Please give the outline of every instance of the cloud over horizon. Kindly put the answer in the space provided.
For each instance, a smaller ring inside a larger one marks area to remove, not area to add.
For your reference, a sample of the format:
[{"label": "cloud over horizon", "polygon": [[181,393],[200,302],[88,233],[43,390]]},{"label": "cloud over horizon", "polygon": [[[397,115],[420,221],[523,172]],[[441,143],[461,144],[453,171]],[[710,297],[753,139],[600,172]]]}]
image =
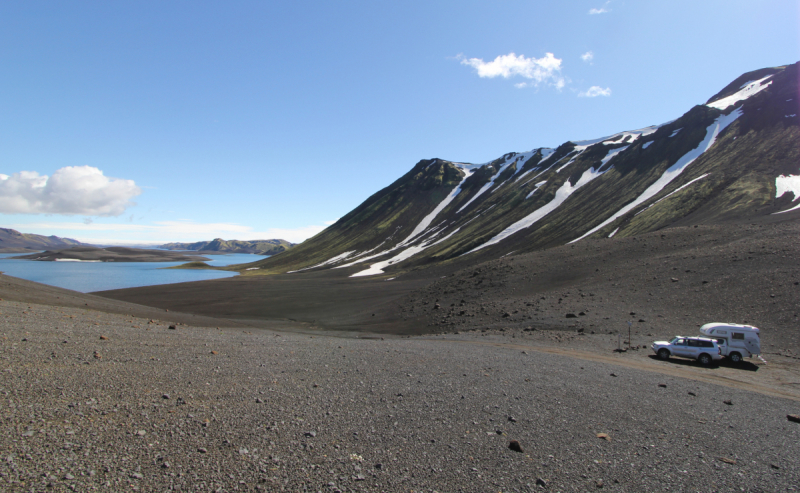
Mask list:
[{"label": "cloud over horizon", "polygon": [[588,51],[580,56],[581,59],[585,62],[590,63],[593,59],[594,55],[592,51]]},{"label": "cloud over horizon", "polygon": [[611,1],[606,1],[604,5],[602,7],[598,8],[593,8],[588,11],[589,16],[590,15],[595,15],[607,13],[611,11],[612,10],[607,8],[610,2]]},{"label": "cloud over horizon", "polygon": [[246,240],[283,239],[293,243],[299,243],[323,231],[331,221],[325,221],[323,225],[311,225],[294,228],[269,228],[263,231],[256,231],[252,227],[234,223],[199,223],[189,220],[180,220],[176,221],[158,221],[151,224],[112,223],[88,222],[57,222],[17,224],[5,226],[25,232],[33,232],[37,234],[51,235],[56,230],[59,236],[73,238],[86,243],[103,244],[162,244],[172,242],[190,242],[211,240],[218,237],[228,240]]},{"label": "cloud over horizon", "polygon": [[133,205],[132,199],[143,192],[132,180],[107,177],[97,168],[89,166],[69,166],[57,170],[52,176],[42,175],[34,171],[23,171],[10,175],[0,174],[0,213],[80,215],[91,216],[119,216],[129,207]]},{"label": "cloud over horizon", "polygon": [[577,97],[587,97],[591,98],[600,96],[609,97],[611,94],[611,89],[607,87],[604,89],[599,86],[592,86],[587,90],[579,93]]},{"label": "cloud over horizon", "polygon": [[541,58],[527,58],[523,55],[517,55],[512,52],[506,55],[500,55],[492,61],[487,62],[479,58],[466,58],[462,53],[457,56],[461,64],[473,67],[480,78],[489,78],[502,77],[506,79],[517,76],[522,77],[531,81],[515,84],[515,86],[520,88],[524,87],[537,86],[543,82],[554,86],[558,89],[563,88],[566,83],[565,79],[560,73],[562,60],[556,57],[551,53],[547,53]]}]

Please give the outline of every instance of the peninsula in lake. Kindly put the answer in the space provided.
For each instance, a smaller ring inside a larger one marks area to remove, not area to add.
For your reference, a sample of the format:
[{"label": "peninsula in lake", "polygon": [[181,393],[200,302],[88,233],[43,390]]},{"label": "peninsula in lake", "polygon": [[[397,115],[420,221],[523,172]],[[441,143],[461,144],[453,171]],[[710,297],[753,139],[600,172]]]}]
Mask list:
[{"label": "peninsula in lake", "polygon": [[52,250],[16,257],[14,259],[22,259],[44,261],[69,261],[122,262],[183,262],[204,261],[211,260],[203,256],[170,251],[132,248],[126,247],[112,247],[104,248],[85,246],[80,246],[56,250]]}]

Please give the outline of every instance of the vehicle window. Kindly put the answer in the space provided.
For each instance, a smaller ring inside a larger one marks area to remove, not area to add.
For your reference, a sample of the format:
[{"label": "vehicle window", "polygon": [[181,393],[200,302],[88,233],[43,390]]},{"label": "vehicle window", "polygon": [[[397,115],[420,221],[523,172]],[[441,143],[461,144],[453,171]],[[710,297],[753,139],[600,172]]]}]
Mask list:
[{"label": "vehicle window", "polygon": [[726,343],[726,339],[722,338],[715,339],[719,345],[724,345]]},{"label": "vehicle window", "polygon": [[693,339],[689,339],[688,342],[688,346],[693,347],[698,347],[700,341],[695,340]]},{"label": "vehicle window", "polygon": [[727,334],[727,331],[721,330],[717,330],[716,333],[719,334]]},{"label": "vehicle window", "polygon": [[701,341],[701,346],[706,348],[713,347],[713,342],[711,341]]},{"label": "vehicle window", "polygon": [[678,338],[675,342],[674,344],[676,345],[685,346],[687,345],[687,343],[685,339]]},{"label": "vehicle window", "polygon": [[735,339],[743,340],[745,337],[744,338],[744,333],[738,333],[734,332],[732,335],[732,338]]}]

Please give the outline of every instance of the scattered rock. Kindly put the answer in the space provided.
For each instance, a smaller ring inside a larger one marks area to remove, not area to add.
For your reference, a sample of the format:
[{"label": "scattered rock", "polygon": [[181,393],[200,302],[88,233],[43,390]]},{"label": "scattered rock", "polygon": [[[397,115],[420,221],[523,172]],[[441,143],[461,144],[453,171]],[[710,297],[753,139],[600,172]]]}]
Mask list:
[{"label": "scattered rock", "polygon": [[720,460],[725,463],[734,465],[738,463],[737,462],[736,460],[724,457],[721,457]]},{"label": "scattered rock", "polygon": [[677,282],[680,280],[677,278],[673,278],[675,277],[671,278],[671,281],[673,282]]},{"label": "scattered rock", "polygon": [[724,400],[723,403],[727,405],[732,405],[732,400]]},{"label": "scattered rock", "polygon": [[163,394],[162,395],[162,399],[170,399],[170,398],[169,394],[165,394],[167,393]]},{"label": "scattered rock", "polygon": [[135,434],[138,436],[144,436],[146,435],[146,431],[144,430],[138,430]]},{"label": "scattered rock", "polygon": [[265,402],[260,398],[256,398],[255,401],[255,402],[260,404]]},{"label": "scattered rock", "polygon": [[509,444],[508,448],[516,452],[523,453],[523,450],[520,444],[517,440],[511,440]]},{"label": "scattered rock", "polygon": [[602,488],[604,487],[604,483],[602,479],[599,479],[595,481],[595,484],[596,488]]},{"label": "scattered rock", "polygon": [[611,437],[606,433],[597,433],[596,436],[598,438],[603,439],[607,441],[611,441]]},{"label": "scattered rock", "polygon": [[509,416],[508,419],[509,422],[517,422],[517,421],[513,416]]},{"label": "scattered rock", "polygon": [[141,473],[135,472],[131,474],[130,473],[130,478],[135,479],[143,479],[143,475]]},{"label": "scattered rock", "polygon": [[218,354],[218,352],[214,350],[213,350],[209,352],[211,353],[210,354],[214,355]]},{"label": "scattered rock", "polygon": [[76,478],[72,475],[73,474],[68,473],[64,475],[63,479],[68,480],[72,480]]},{"label": "scattered rock", "polygon": [[171,467],[171,465],[168,461],[164,461],[161,466],[162,468],[167,469]]},{"label": "scattered rock", "polygon": [[612,377],[616,377],[618,376],[614,373],[611,373],[610,376]]},{"label": "scattered rock", "polygon": [[770,464],[770,466],[772,469],[776,469],[777,470],[781,468],[778,465],[774,464]]},{"label": "scattered rock", "polygon": [[573,313],[567,313],[565,317],[566,318],[578,318],[576,317],[578,316]]},{"label": "scattered rock", "polygon": [[542,478],[537,478],[535,483],[537,486],[546,487],[548,483],[547,480],[546,480]]},{"label": "scattered rock", "polygon": [[94,358],[97,359],[102,359],[102,355],[97,351],[95,351],[93,355]]},{"label": "scattered rock", "polygon": [[196,451],[202,454],[206,454],[208,452],[206,448],[202,447],[199,447]]},{"label": "scattered rock", "polygon": [[690,391],[689,390],[688,395],[695,396],[696,396],[696,393]]},{"label": "scattered rock", "polygon": [[304,435],[306,437],[316,437],[316,431],[307,431],[309,432],[305,432]]},{"label": "scattered rock", "polygon": [[657,385],[659,386],[657,387],[663,388],[667,388],[667,384],[661,383]]},{"label": "scattered rock", "polygon": [[176,326],[175,325],[171,325],[167,328],[170,330],[176,330]]},{"label": "scattered rock", "polygon": [[794,422],[800,423],[800,415],[796,414],[788,414],[787,417],[788,420]]},{"label": "scattered rock", "polygon": [[100,338],[100,340],[108,340],[108,337],[103,335],[101,335]]}]

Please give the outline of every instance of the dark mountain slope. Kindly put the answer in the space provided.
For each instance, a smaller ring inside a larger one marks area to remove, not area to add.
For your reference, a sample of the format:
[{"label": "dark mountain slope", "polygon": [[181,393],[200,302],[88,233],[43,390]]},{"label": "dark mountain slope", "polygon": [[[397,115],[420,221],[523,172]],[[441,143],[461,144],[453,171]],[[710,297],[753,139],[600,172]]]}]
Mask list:
[{"label": "dark mountain slope", "polygon": [[77,240],[66,238],[62,238],[55,236],[45,236],[33,234],[25,234],[13,229],[4,228],[0,228],[0,253],[21,253],[42,250],[59,247],[65,247],[85,245]]},{"label": "dark mountain slope", "polygon": [[479,166],[436,159],[421,161],[407,174],[373,196],[328,229],[288,252],[248,266],[250,275],[294,272],[298,270],[340,268],[343,275],[395,274],[443,262],[457,267],[508,255],[553,247],[589,237],[626,236],[657,230],[673,224],[708,224],[744,220],[787,210],[798,203],[800,189],[777,196],[779,177],[800,175],[800,128],[798,124],[798,64],[764,69],[742,75],[704,104],[696,106],[672,122],[589,141],[566,142],[556,149],[540,148],[524,153],[511,153]]}]

